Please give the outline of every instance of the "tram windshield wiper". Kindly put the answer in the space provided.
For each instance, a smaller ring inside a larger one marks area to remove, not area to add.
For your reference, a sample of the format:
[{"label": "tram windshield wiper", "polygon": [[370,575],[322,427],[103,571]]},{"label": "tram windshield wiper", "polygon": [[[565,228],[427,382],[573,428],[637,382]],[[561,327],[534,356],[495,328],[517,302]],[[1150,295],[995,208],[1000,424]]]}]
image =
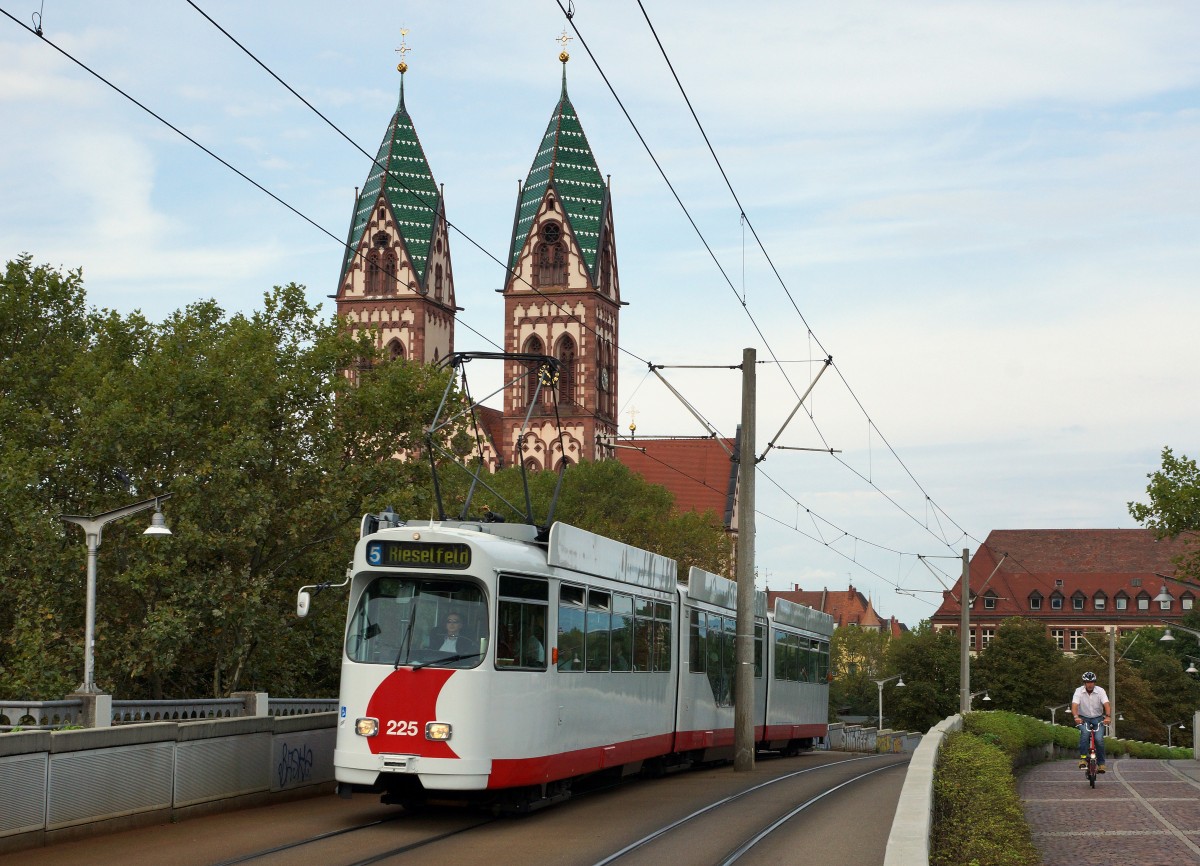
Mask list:
[{"label": "tram windshield wiper", "polygon": [[398,670],[402,661],[408,657],[409,649],[411,642],[411,637],[416,617],[414,609],[411,613],[410,617],[406,624],[407,629],[401,643],[403,643],[398,653],[394,666],[394,670]]},{"label": "tram windshield wiper", "polygon": [[468,654],[456,654],[441,658],[429,660],[412,665],[412,670],[416,670],[436,664],[444,664],[478,657],[483,655],[482,651]]}]

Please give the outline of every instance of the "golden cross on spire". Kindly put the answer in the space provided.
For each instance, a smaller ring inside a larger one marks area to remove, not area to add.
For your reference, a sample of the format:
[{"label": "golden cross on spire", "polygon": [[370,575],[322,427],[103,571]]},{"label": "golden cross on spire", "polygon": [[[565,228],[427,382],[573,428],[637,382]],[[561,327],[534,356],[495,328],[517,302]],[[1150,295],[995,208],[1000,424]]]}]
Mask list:
[{"label": "golden cross on spire", "polygon": [[395,49],[396,53],[400,54],[401,60],[396,69],[402,74],[406,72],[408,67],[406,60],[406,54],[412,50],[407,45],[405,40],[409,30],[406,28],[401,28],[401,43],[399,48]]},{"label": "golden cross on spire", "polygon": [[573,40],[573,37],[568,35],[565,26],[562,33],[559,37],[555,37],[555,41],[559,42],[562,48],[559,57],[560,61],[565,64],[569,59],[570,56],[566,49],[569,41]]}]

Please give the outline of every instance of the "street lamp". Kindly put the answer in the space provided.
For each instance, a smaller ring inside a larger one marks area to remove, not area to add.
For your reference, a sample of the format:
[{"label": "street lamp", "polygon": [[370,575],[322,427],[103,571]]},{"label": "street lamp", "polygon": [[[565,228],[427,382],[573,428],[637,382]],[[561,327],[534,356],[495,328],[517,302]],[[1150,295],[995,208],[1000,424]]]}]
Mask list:
[{"label": "street lamp", "polygon": [[1055,719],[1056,710],[1061,709],[1067,708],[1071,705],[1068,703],[1066,704],[1060,705],[1053,707],[1045,707],[1051,712],[1051,721],[1052,725],[1056,724]]},{"label": "street lamp", "polygon": [[1175,725],[1178,725],[1178,729],[1185,730],[1185,726],[1182,721],[1176,723],[1172,723],[1165,726],[1167,730],[1168,738],[1168,748],[1172,748],[1172,730]]},{"label": "street lamp", "polygon": [[882,731],[883,705],[883,686],[887,683],[893,680],[899,680],[896,686],[897,688],[905,686],[901,675],[900,674],[880,680],[874,680],[878,687],[879,701],[878,705],[879,709],[879,721],[878,726]]},{"label": "street lamp", "polygon": [[94,659],[97,555],[101,540],[102,528],[108,523],[140,512],[153,507],[155,511],[150,525],[142,534],[151,535],[171,535],[161,511],[161,502],[172,497],[170,492],[159,496],[90,517],[77,515],[60,515],[61,520],[79,525],[83,528],[87,545],[87,583],[84,664],[84,680],[78,691],[93,694],[98,692],[94,680]]},{"label": "street lamp", "polygon": [[1185,673],[1194,674],[1200,673],[1196,666],[1197,659],[1188,655],[1184,656],[1189,659],[1190,663],[1189,667],[1185,669]]},{"label": "street lamp", "polygon": [[968,696],[968,708],[972,700],[981,694],[984,695],[983,702],[992,702],[987,689],[972,693]]},{"label": "street lamp", "polygon": [[1170,642],[1176,640],[1172,634],[1170,629],[1174,628],[1186,632],[1199,639],[1200,639],[1200,631],[1195,630],[1181,625],[1177,623],[1173,623],[1163,620],[1159,621],[1167,626],[1162,637],[1160,638],[1160,642]]}]

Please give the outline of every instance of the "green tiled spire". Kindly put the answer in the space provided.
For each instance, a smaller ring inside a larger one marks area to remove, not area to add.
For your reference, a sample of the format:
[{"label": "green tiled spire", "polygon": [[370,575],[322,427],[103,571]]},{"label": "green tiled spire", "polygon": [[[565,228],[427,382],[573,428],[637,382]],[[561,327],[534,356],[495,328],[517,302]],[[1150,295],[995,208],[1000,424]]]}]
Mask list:
[{"label": "green tiled spire", "polygon": [[405,105],[402,74],[399,101],[379,149],[376,159],[357,201],[340,280],[344,279],[360,242],[382,186],[401,233],[421,285],[425,284],[429,252],[439,200],[439,191]]},{"label": "green tiled spire", "polygon": [[575,110],[567,94],[565,68],[564,64],[561,97],[553,113],[520,195],[512,243],[510,267],[515,266],[548,186],[553,186],[566,216],[567,222],[581,249],[589,272],[595,275],[606,187]]}]

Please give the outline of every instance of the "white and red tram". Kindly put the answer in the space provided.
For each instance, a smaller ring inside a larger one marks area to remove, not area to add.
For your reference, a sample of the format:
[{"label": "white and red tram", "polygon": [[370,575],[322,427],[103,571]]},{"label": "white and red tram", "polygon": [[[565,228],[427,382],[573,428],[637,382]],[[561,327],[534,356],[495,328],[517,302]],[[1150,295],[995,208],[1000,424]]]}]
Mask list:
[{"label": "white and red tram", "polygon": [[[604,771],[622,774],[732,757],[735,583],[695,568],[680,585],[675,561],[557,522],[542,542],[532,525],[476,521],[404,522],[389,514],[366,516],[351,568],[334,766],[339,792],[380,791],[385,802],[417,804],[433,799],[473,799],[522,808],[567,797],[573,780]],[[755,738],[761,748],[794,753],[822,738],[827,732],[829,616],[780,599],[772,613],[757,593],[755,654]]]}]

